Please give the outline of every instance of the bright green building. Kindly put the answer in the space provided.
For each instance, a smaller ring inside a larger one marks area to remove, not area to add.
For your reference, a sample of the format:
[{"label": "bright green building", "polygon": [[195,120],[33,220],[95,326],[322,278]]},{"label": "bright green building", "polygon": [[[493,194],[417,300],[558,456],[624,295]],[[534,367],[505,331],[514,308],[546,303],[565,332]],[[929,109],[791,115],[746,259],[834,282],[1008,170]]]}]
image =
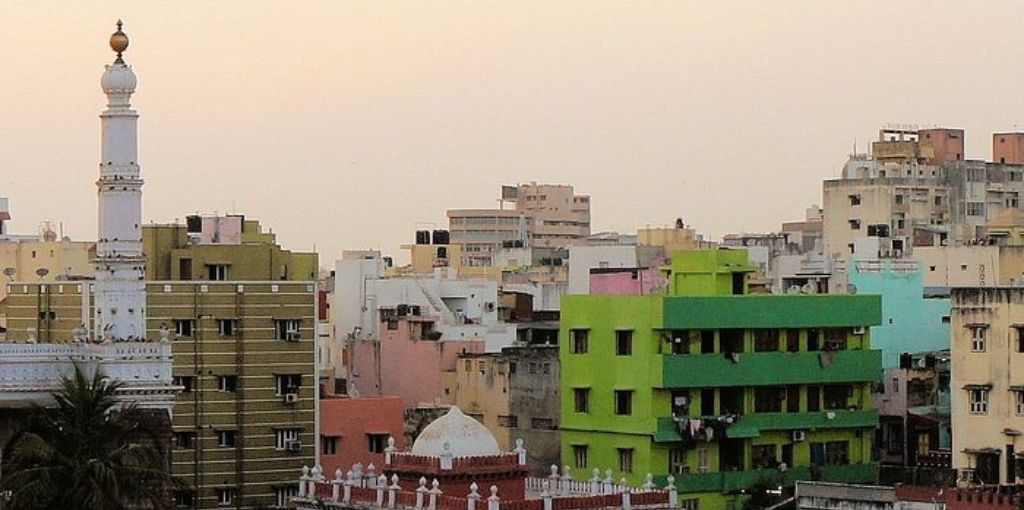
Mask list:
[{"label": "bright green building", "polygon": [[881,323],[881,297],[861,295],[747,295],[746,275],[752,271],[745,251],[705,250],[678,252],[664,272],[668,279],[667,295],[649,296],[606,295],[571,295],[563,298],[561,327],[562,457],[576,479],[592,477],[592,469],[613,469],[615,480],[623,476],[631,483],[641,483],[648,472],[661,479],[674,474],[685,508],[719,509],[738,499],[741,490],[765,476],[778,476],[788,481],[818,477],[827,481],[872,482],[877,468],[871,461],[872,437],[879,418],[871,408],[871,385],[881,378],[881,351],[870,349],[868,327]]}]

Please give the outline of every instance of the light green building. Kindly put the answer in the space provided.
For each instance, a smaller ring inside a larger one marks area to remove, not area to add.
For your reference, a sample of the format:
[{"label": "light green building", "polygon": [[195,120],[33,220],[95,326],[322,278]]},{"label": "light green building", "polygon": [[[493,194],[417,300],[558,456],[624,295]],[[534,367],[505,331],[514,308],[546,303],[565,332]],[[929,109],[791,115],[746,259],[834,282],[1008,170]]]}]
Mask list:
[{"label": "light green building", "polygon": [[706,250],[678,252],[664,272],[668,279],[667,296],[574,295],[563,298],[560,348],[562,403],[562,457],[576,479],[592,477],[592,469],[613,470],[613,476],[638,484],[650,473],[663,482],[672,473],[686,508],[721,509],[740,498],[740,491],[768,475],[787,481],[810,478],[847,482],[874,482],[876,467],[871,458],[873,432],[879,419],[871,407],[871,387],[881,377],[881,352],[870,348],[868,327],[880,323],[881,301],[877,295],[747,295],[746,275],[753,270],[744,251]]}]

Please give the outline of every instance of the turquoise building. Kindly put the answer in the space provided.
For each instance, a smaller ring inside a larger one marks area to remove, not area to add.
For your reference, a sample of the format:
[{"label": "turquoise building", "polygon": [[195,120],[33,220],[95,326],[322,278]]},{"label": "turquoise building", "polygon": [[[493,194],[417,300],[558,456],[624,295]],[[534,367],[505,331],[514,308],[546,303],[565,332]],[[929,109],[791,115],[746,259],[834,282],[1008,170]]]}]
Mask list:
[{"label": "turquoise building", "polygon": [[948,297],[925,297],[922,265],[914,260],[889,260],[850,261],[848,267],[848,281],[854,285],[857,294],[882,295],[882,323],[871,328],[871,348],[881,349],[883,368],[898,368],[900,354],[949,349],[951,331],[949,322],[951,303]]}]

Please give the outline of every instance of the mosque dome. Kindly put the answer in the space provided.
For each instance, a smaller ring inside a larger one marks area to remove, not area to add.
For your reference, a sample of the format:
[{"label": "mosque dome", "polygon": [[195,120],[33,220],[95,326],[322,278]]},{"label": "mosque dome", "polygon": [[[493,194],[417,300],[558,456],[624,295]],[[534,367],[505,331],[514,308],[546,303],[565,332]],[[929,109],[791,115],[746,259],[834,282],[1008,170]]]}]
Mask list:
[{"label": "mosque dome", "polygon": [[452,406],[448,412],[425,427],[414,442],[411,453],[417,455],[439,457],[447,450],[455,457],[488,456],[498,455],[502,453],[494,436],[481,424],[476,420],[464,414],[458,407]]}]

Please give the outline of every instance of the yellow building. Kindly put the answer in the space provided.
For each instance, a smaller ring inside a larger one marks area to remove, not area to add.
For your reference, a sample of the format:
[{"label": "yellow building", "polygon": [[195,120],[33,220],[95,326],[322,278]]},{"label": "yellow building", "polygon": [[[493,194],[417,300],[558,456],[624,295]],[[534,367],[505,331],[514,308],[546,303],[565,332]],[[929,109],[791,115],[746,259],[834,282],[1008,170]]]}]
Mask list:
[{"label": "yellow building", "polygon": [[1019,209],[1007,209],[991,219],[986,225],[987,236],[994,239],[1000,246],[1020,246],[1024,245],[1024,212]]},{"label": "yellow building", "polygon": [[[59,240],[42,237],[35,239],[0,239],[0,273],[7,282],[16,280],[52,282],[59,280],[71,280],[93,275],[92,259],[95,255],[95,242],[72,241],[67,239]],[[7,322],[4,303],[7,295],[6,286],[0,284],[0,327],[5,327]]]},{"label": "yellow building", "polygon": [[952,288],[951,401],[953,467],[957,469],[962,482],[1009,485],[1017,485],[1022,476],[1024,441],[1021,437],[1024,432],[1024,305],[1024,288],[975,288]]},{"label": "yellow building", "polygon": [[678,251],[714,248],[715,243],[704,239],[692,228],[684,225],[679,219],[674,227],[649,227],[637,229],[637,246],[651,246],[663,248],[666,256]]}]

